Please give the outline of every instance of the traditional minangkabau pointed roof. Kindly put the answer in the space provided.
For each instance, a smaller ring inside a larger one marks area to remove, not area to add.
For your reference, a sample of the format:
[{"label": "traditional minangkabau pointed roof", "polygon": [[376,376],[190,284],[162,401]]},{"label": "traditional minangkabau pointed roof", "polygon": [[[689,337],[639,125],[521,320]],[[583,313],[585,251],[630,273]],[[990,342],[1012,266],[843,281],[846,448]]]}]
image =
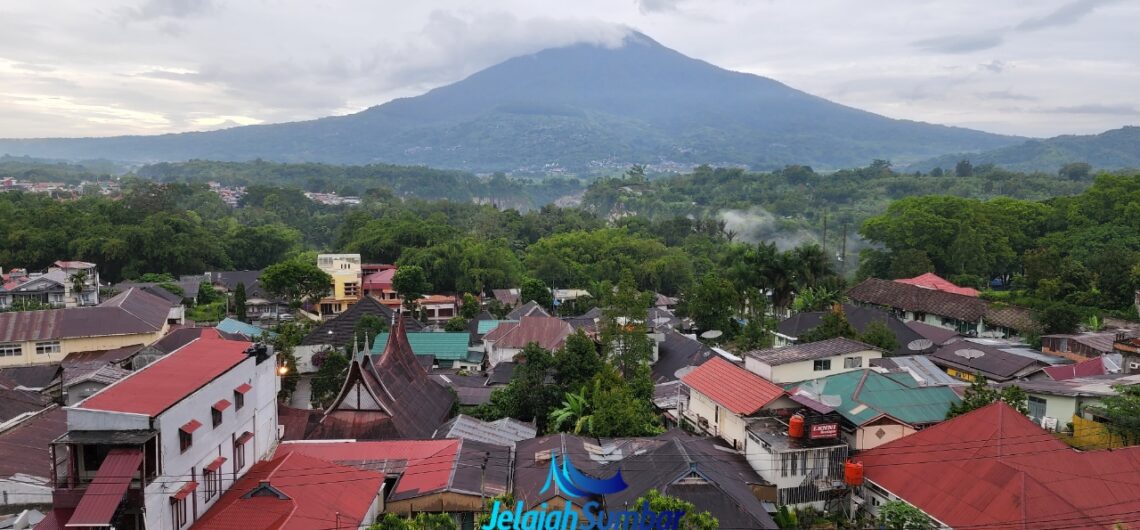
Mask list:
[{"label": "traditional minangkabau pointed roof", "polygon": [[321,420],[308,435],[308,439],[348,439],[371,440],[430,438],[433,433],[450,415],[455,398],[447,389],[431,380],[428,373],[417,360],[408,341],[403,318],[397,316],[382,354],[356,357],[351,361],[345,383],[333,404],[328,409]]}]

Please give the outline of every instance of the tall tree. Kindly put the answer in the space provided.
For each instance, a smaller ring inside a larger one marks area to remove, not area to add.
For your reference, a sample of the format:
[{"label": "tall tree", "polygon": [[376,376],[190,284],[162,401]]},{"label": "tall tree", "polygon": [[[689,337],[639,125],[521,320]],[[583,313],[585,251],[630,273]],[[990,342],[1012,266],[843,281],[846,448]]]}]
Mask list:
[{"label": "tall tree", "polygon": [[406,265],[398,268],[396,273],[393,276],[392,283],[393,289],[403,298],[405,309],[414,310],[417,306],[417,301],[432,288],[422,267],[415,265]]},{"label": "tall tree", "polygon": [[234,310],[237,320],[244,322],[248,322],[247,308],[246,305],[247,299],[245,282],[239,282],[235,289],[233,298]]},{"label": "tall tree", "polygon": [[524,278],[520,288],[519,302],[523,304],[533,301],[545,308],[549,311],[553,311],[552,300],[552,295],[550,289],[540,280],[536,278]]},{"label": "tall tree", "polygon": [[974,379],[969,387],[964,391],[961,402],[952,404],[947,413],[947,418],[951,418],[988,405],[1000,400],[1014,408],[1020,413],[1028,415],[1028,396],[1023,390],[1015,385],[1006,386],[999,390],[989,385],[985,377],[976,373]]},{"label": "tall tree", "polygon": [[286,300],[294,307],[298,307],[306,299],[314,301],[326,295],[332,287],[332,280],[331,276],[317,267],[315,263],[294,259],[267,267],[260,275],[260,282],[267,292]]},{"label": "tall tree", "polygon": [[632,275],[629,271],[625,271],[616,289],[604,298],[604,307],[602,311],[601,334],[602,346],[610,362],[625,376],[630,376],[636,367],[650,363],[652,359],[652,344],[648,332],[647,316],[654,297],[653,293],[638,291]]},{"label": "tall tree", "polygon": [[1111,433],[1120,437],[1126,445],[1133,445],[1140,444],[1140,385],[1113,385],[1116,395],[1103,397],[1098,405],[1090,408],[1098,414],[1106,419],[1106,427]]},{"label": "tall tree", "polygon": [[681,530],[715,530],[720,528],[719,520],[707,511],[701,511],[692,503],[680,498],[665,495],[654,489],[650,489],[641,497],[636,500],[629,509],[638,510],[647,504],[650,510],[655,512],[676,511],[684,512],[679,525],[675,528]]},{"label": "tall tree", "polygon": [[556,381],[565,388],[577,389],[584,385],[602,368],[604,361],[597,351],[595,342],[580,329],[567,338],[563,348],[554,353],[554,365],[556,369]]},{"label": "tall tree", "polygon": [[[345,381],[345,374],[350,364],[348,357],[338,351],[330,351],[321,356],[317,373],[311,381],[312,400],[315,406],[322,408],[329,405],[329,401],[336,397],[337,392],[339,392]],[[314,354],[314,364],[317,364],[318,357]]]},{"label": "tall tree", "polygon": [[797,337],[799,343],[810,343],[839,337],[852,338],[858,338],[859,334],[847,320],[842,304],[835,304],[822,316],[820,324]]},{"label": "tall tree", "polygon": [[865,343],[879,348],[887,352],[892,352],[899,347],[898,341],[895,335],[883,321],[876,320],[867,325],[863,332],[859,337],[859,340]]}]

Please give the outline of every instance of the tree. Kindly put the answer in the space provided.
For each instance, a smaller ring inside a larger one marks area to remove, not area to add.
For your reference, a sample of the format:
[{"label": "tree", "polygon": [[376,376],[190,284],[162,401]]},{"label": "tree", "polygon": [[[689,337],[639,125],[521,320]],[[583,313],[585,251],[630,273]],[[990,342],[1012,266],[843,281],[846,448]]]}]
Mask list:
[{"label": "tree", "polygon": [[520,289],[519,301],[523,304],[534,301],[549,311],[552,310],[552,296],[550,290],[541,280],[534,278],[527,278],[522,281]]},{"label": "tree", "polygon": [[1084,180],[1088,180],[1092,170],[1092,168],[1090,164],[1082,162],[1075,162],[1063,165],[1058,171],[1058,175],[1063,178],[1076,181]]},{"label": "tree", "polygon": [[925,251],[918,249],[903,249],[894,253],[891,260],[890,271],[891,278],[911,278],[935,270],[934,265]]},{"label": "tree", "polygon": [[1080,312],[1074,306],[1064,303],[1055,303],[1050,305],[1043,310],[1038,312],[1037,316],[1037,320],[1041,327],[1044,334],[1066,334],[1075,332],[1078,328],[1082,319]]},{"label": "tree", "polygon": [[822,316],[820,324],[797,337],[797,343],[810,343],[839,337],[856,338],[860,335],[847,320],[841,304],[835,304]]},{"label": "tree", "polygon": [[83,269],[79,269],[68,277],[71,284],[74,295],[77,299],[86,287],[86,282],[90,279],[87,271]]},{"label": "tree", "polygon": [[859,337],[860,341],[877,347],[887,352],[894,352],[899,346],[896,336],[887,326],[883,321],[876,320],[867,325],[863,332]]},{"label": "tree", "polygon": [[1021,413],[1028,415],[1028,396],[1021,388],[1014,385],[1006,386],[999,390],[989,385],[985,377],[976,373],[971,384],[964,392],[961,402],[952,404],[947,413],[948,419],[986,406],[1000,400],[1006,403]]},{"label": "tree", "polygon": [[604,360],[598,353],[594,340],[588,336],[580,329],[568,337],[563,347],[554,354],[554,364],[556,371],[555,380],[565,388],[579,388],[586,384],[604,365]]},{"label": "tree", "polygon": [[244,282],[239,282],[235,288],[233,300],[234,304],[234,309],[237,320],[244,322],[248,322],[246,302],[247,301],[246,288]]},{"label": "tree", "polygon": [[286,374],[282,378],[280,398],[287,401],[295,390],[298,382],[297,359],[294,352],[296,346],[300,344],[303,339],[308,333],[313,324],[307,320],[298,322],[283,322],[275,327],[276,335],[270,340],[278,356],[282,359],[281,363],[286,369]]},{"label": "tree", "polygon": [[639,509],[647,503],[650,510],[658,513],[668,511],[680,511],[684,512],[679,525],[675,527],[681,530],[717,530],[720,526],[718,521],[709,511],[701,511],[692,503],[682,499],[662,494],[655,489],[651,489],[632,504],[631,509]]},{"label": "tree", "polygon": [[1106,428],[1113,434],[1119,436],[1126,445],[1134,445],[1140,443],[1140,385],[1113,385],[1116,395],[1102,397],[1099,405],[1089,408],[1106,419]]},{"label": "tree", "polygon": [[963,159],[956,163],[955,170],[955,175],[960,178],[963,178],[973,176],[974,170],[972,163],[967,159]]},{"label": "tree", "polygon": [[294,259],[269,266],[260,275],[260,282],[266,291],[282,299],[288,300],[293,307],[299,307],[303,300],[317,300],[324,296],[330,291],[332,284],[332,279],[330,275],[317,267],[315,263]]},{"label": "tree", "polygon": [[623,379],[620,373],[613,367],[607,364],[595,376],[590,385],[589,401],[592,418],[590,424],[592,436],[605,438],[616,437],[648,436],[658,434],[662,431],[659,417],[653,409],[652,402],[644,394],[644,388],[639,393],[634,378],[643,377],[649,383],[648,388],[652,393],[652,382],[648,377],[648,367],[644,367],[628,379]]},{"label": "tree", "polygon": [[731,328],[730,321],[733,315],[733,309],[738,303],[738,295],[739,291],[730,281],[719,275],[710,272],[704,276],[689,289],[682,294],[681,304],[685,315],[692,318],[697,327],[703,331],[718,330],[728,333]]},{"label": "tree", "polygon": [[365,345],[373,345],[378,335],[389,330],[389,324],[385,319],[373,314],[365,314],[358,319],[354,327],[353,336],[355,341],[357,337],[364,339]]},{"label": "tree", "polygon": [[[351,363],[348,357],[337,351],[327,352],[320,361],[317,373],[311,381],[312,402],[320,407],[326,406],[331,399],[335,397],[343,385],[345,373]],[[313,363],[317,365],[317,356],[314,355]]]},{"label": "tree", "polygon": [[444,331],[451,332],[463,332],[467,330],[468,324],[467,320],[460,316],[454,316],[445,323]]},{"label": "tree", "polygon": [[478,317],[480,310],[479,298],[469,293],[464,293],[462,300],[462,304],[459,315],[468,320]]},{"label": "tree", "polygon": [[458,527],[451,515],[444,513],[433,513],[421,512],[410,518],[405,518],[393,513],[387,513],[377,522],[368,527],[368,530],[457,530]]},{"label": "tree", "polygon": [[605,297],[601,324],[601,342],[607,358],[624,376],[630,376],[636,367],[646,365],[652,361],[652,339],[648,336],[647,315],[653,299],[653,293],[638,291],[631,272],[625,270],[617,287]]},{"label": "tree", "polygon": [[575,434],[588,434],[593,432],[591,408],[584,391],[577,392],[567,392],[560,407],[553,410],[550,416],[550,428],[555,432],[563,432],[563,428]]},{"label": "tree", "polygon": [[538,432],[545,432],[550,413],[562,400],[560,388],[546,381],[553,364],[552,353],[531,342],[519,354],[520,363],[516,368],[511,382],[505,387],[494,391],[488,403],[473,411],[473,415],[485,420],[494,420],[507,417],[528,421],[535,421]]},{"label": "tree", "polygon": [[888,501],[879,508],[879,522],[888,530],[927,530],[935,528],[933,522],[923,511],[903,501]]},{"label": "tree", "polygon": [[415,309],[417,301],[426,293],[430,291],[432,287],[428,281],[425,273],[422,267],[415,265],[405,265],[399,267],[393,277],[392,281],[393,289],[403,298],[405,308],[411,310]]}]

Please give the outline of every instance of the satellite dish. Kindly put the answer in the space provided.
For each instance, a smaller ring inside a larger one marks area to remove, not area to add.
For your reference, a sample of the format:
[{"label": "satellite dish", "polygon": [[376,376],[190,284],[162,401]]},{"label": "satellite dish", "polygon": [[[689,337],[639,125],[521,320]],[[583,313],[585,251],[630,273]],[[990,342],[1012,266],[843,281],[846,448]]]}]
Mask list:
[{"label": "satellite dish", "polygon": [[834,408],[841,406],[843,402],[842,398],[838,395],[821,395],[820,398],[820,402],[824,405],[829,407]]},{"label": "satellite dish", "polygon": [[917,339],[909,342],[907,346],[908,350],[913,351],[921,351],[929,348],[933,346],[933,342],[928,339]]},{"label": "satellite dish", "polygon": [[954,354],[967,359],[974,359],[979,358],[985,355],[985,352],[975,349],[971,349],[967,348],[965,349],[960,349],[955,351]]},{"label": "satellite dish", "polygon": [[723,335],[723,332],[719,330],[708,330],[710,331],[703,332],[700,336],[701,338],[710,339],[715,339]]}]

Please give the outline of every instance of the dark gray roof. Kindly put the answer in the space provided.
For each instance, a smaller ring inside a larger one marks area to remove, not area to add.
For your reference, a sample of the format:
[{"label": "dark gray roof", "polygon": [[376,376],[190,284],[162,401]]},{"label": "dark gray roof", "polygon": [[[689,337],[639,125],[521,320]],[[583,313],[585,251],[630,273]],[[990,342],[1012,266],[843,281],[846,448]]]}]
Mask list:
[{"label": "dark gray roof", "polygon": [[26,390],[0,389],[0,423],[9,421],[18,416],[43,409],[48,405],[48,399],[40,393]]},{"label": "dark gray roof", "polygon": [[[207,281],[206,275],[185,275],[170,283],[177,285],[183,290],[185,298],[195,298],[198,294],[201,284]],[[142,288],[155,287],[164,282],[141,282],[125,281],[114,285],[115,291],[122,292],[130,288]],[[183,297],[178,297],[180,304]],[[170,293],[164,289],[163,291]]]},{"label": "dark gray roof", "polygon": [[655,383],[677,380],[676,372],[684,367],[699,366],[714,355],[712,349],[697,340],[684,335],[671,329],[664,329],[664,340],[658,346],[658,360],[652,367],[652,376]]},{"label": "dark gray roof", "polygon": [[154,333],[162,329],[169,314],[170,305],[166,300],[136,288],[131,288],[94,307],[78,307],[37,311],[25,311],[0,313],[0,342],[21,342],[33,340],[54,340],[67,338]]},{"label": "dark gray roof", "polygon": [[504,385],[509,384],[513,377],[517,365],[515,362],[508,361],[501,362],[492,367],[490,374],[485,383],[487,386]]},{"label": "dark gray roof", "polygon": [[[365,314],[375,315],[391,325],[395,312],[370,296],[367,296],[332,319],[324,322],[302,339],[301,345],[329,345],[338,348],[351,344],[357,323]],[[404,318],[405,326],[408,331],[414,332],[423,330],[423,324],[405,313]]]},{"label": "dark gray roof", "polygon": [[977,322],[986,315],[987,303],[980,298],[930,289],[904,283],[874,278],[868,278],[848,291],[849,298],[857,302],[950,317],[967,322]]},{"label": "dark gray roof", "polygon": [[465,406],[478,405],[488,402],[493,388],[486,385],[486,377],[482,375],[458,375],[456,369],[441,369],[431,370],[430,365],[428,369],[431,373],[431,378],[439,384],[455,391],[460,404]]},{"label": "dark gray roof", "polygon": [[520,320],[522,316],[550,316],[548,312],[540,305],[536,302],[532,300],[514,309],[506,316],[505,320]]},{"label": "dark gray roof", "polygon": [[54,406],[45,410],[7,430],[0,433],[0,476],[5,478],[20,473],[50,479],[52,469],[50,448],[51,442],[67,432],[66,410]]},{"label": "dark gray roof", "polygon": [[953,368],[970,373],[980,373],[990,380],[1000,382],[1026,376],[1044,367],[1046,363],[989,346],[968,341],[958,341],[941,347],[930,355],[930,359],[939,366]]},{"label": "dark gray roof", "polygon": [[440,426],[433,437],[437,439],[450,438],[460,438],[503,446],[514,446],[517,442],[534,438],[536,431],[535,425],[510,418],[504,418],[489,422],[466,415],[461,414]]},{"label": "dark gray roof", "polygon": [[[894,335],[898,345],[893,353],[897,355],[907,355],[932,352],[937,346],[886,311],[878,308],[844,303],[843,308],[846,319],[861,334],[874,322],[879,322],[885,325]],[[824,311],[802,312],[780,322],[776,328],[779,333],[788,337],[796,338],[813,329],[821,323]]]},{"label": "dark gray roof", "polygon": [[914,321],[906,322],[906,326],[928,340],[931,340],[937,347],[953,341],[961,336],[957,331],[936,326],[922,322]]},{"label": "dark gray roof", "polygon": [[747,352],[745,355],[772,366],[817,359],[865,351],[883,351],[878,348],[855,340],[840,337],[816,342]]},{"label": "dark gray roof", "polygon": [[13,388],[41,389],[49,387],[60,374],[61,368],[59,364],[47,364],[45,365],[17,366],[0,369],[0,384],[6,387]]}]

